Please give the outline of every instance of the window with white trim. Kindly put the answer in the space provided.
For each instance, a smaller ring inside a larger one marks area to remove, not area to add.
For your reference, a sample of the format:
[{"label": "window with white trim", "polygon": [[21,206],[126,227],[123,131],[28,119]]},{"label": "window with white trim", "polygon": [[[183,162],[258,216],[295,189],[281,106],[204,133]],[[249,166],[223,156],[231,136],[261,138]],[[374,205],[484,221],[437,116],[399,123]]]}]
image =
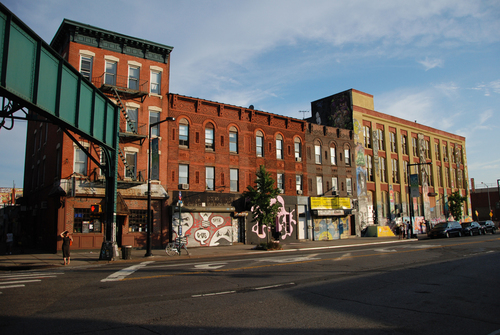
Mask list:
[{"label": "window with white trim", "polygon": [[151,79],[150,92],[153,94],[161,95],[161,71],[153,70],[151,70]]}]

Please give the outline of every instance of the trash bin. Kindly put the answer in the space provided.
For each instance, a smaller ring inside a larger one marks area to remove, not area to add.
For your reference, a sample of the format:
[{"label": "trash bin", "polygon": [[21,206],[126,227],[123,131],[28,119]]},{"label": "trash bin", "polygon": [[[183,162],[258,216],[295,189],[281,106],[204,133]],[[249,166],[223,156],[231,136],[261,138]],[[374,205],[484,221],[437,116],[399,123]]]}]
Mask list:
[{"label": "trash bin", "polygon": [[129,259],[131,259],[131,252],[132,246],[122,246],[121,251],[122,249],[122,258],[126,260]]}]

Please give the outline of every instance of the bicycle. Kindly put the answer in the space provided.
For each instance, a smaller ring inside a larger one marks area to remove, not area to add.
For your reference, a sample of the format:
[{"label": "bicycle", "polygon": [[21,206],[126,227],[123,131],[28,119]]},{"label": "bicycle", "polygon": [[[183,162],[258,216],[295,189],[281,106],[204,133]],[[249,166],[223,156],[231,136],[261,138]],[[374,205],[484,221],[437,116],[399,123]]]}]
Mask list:
[{"label": "bicycle", "polygon": [[189,252],[187,248],[187,237],[190,235],[184,235],[186,236],[181,236],[176,239],[172,242],[168,243],[165,250],[167,254],[167,255],[171,256],[178,255],[180,256],[182,247],[183,248],[189,256]]}]

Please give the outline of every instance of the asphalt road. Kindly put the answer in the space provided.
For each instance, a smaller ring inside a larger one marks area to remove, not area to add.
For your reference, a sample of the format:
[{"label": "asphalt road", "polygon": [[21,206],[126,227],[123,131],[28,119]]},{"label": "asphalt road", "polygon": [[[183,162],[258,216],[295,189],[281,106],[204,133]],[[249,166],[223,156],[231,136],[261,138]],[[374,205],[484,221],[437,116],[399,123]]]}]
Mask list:
[{"label": "asphalt road", "polygon": [[[239,258],[219,258],[202,262],[148,261],[138,264],[112,264],[95,267],[4,273],[0,276],[0,330],[4,334],[326,334],[493,334],[500,330],[500,235],[479,236],[421,241],[403,244],[387,244],[382,247],[360,247],[346,249],[302,252],[272,253],[266,256]],[[25,287],[2,289],[2,285],[14,286],[16,281],[25,281]]]}]

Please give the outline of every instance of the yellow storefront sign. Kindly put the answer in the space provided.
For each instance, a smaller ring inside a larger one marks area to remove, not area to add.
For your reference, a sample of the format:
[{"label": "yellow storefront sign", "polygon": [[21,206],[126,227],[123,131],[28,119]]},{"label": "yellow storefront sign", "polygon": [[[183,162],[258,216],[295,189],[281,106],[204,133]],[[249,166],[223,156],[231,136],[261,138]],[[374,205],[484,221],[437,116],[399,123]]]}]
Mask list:
[{"label": "yellow storefront sign", "polygon": [[351,205],[350,198],[334,197],[311,197],[311,209],[351,209]]}]

